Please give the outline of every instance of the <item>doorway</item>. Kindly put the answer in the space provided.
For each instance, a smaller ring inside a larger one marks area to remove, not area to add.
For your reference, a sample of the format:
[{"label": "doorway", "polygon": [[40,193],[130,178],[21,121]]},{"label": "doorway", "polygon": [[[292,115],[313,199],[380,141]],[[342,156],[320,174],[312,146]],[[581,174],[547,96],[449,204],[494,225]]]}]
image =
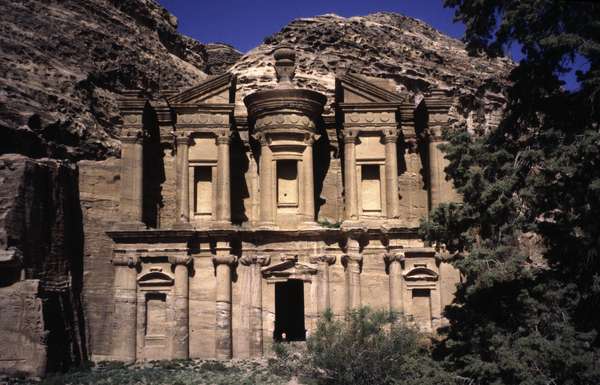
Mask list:
[{"label": "doorway", "polygon": [[304,315],[304,295],[303,280],[292,279],[285,282],[280,282],[275,284],[275,322],[274,341],[306,341],[306,333]]}]

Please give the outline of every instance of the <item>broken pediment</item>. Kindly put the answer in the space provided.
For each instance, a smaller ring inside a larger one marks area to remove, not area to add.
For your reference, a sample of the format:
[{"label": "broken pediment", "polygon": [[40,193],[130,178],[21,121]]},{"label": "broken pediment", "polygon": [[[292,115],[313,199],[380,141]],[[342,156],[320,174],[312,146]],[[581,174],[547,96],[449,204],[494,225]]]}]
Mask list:
[{"label": "broken pediment", "polygon": [[262,268],[261,271],[265,278],[284,279],[282,280],[293,279],[301,279],[306,280],[311,275],[317,274],[318,270],[314,265],[298,262],[294,260],[285,260],[279,263]]},{"label": "broken pediment", "polygon": [[199,84],[169,98],[168,102],[173,105],[184,104],[198,105],[199,104],[225,104],[234,103],[235,87],[236,79],[234,75],[227,73],[222,75],[211,77]]},{"label": "broken pediment", "polygon": [[373,78],[369,78],[355,74],[348,74],[336,78],[336,101],[339,103],[402,103],[406,98],[395,92],[395,86],[385,79]]}]

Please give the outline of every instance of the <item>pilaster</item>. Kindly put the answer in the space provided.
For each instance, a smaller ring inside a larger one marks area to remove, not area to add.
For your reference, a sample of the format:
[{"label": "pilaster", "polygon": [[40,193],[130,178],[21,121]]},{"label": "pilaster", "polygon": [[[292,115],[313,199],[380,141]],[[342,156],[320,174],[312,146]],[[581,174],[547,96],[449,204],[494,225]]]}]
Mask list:
[{"label": "pilaster", "polygon": [[115,274],[114,287],[114,300],[115,306],[113,318],[114,326],[113,325],[112,356],[114,360],[132,363],[136,361],[137,336],[136,337],[137,309],[137,269],[139,262],[138,256],[133,255],[119,255],[113,257],[112,262]]},{"label": "pilaster", "polygon": [[192,260],[190,256],[169,256],[168,261],[174,266],[175,278],[175,326],[173,342],[173,359],[189,359],[189,272],[188,270]]},{"label": "pilaster", "polygon": [[311,263],[317,263],[319,272],[318,278],[317,309],[319,315],[322,315],[326,310],[331,309],[329,271],[329,266],[335,263],[336,257],[332,255],[322,255],[311,258]]},{"label": "pilaster", "polygon": [[263,311],[262,300],[262,279],[261,268],[270,264],[270,257],[261,255],[245,255],[239,261],[246,266],[250,266],[251,270],[251,283],[250,288],[251,292],[250,305],[250,329],[249,344],[251,357],[259,357],[263,355],[263,319],[262,315]]},{"label": "pilaster", "polygon": [[237,262],[237,257],[230,254],[230,248],[227,242],[218,241],[215,250],[215,254],[212,259],[216,270],[216,329],[215,333],[216,339],[216,348],[215,357],[218,359],[228,359],[232,358],[232,327],[231,323],[232,311],[232,297],[231,274],[232,265]]}]

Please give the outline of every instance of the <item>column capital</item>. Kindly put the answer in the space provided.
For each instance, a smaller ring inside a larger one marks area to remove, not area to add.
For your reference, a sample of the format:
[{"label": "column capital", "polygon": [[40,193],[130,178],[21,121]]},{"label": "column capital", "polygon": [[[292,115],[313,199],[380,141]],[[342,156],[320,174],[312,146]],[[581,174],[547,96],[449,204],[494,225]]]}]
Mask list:
[{"label": "column capital", "polygon": [[344,144],[355,144],[356,140],[358,137],[359,131],[357,130],[343,130],[342,132]]},{"label": "column capital", "polygon": [[188,265],[192,262],[192,258],[189,256],[178,255],[180,256],[169,256],[168,259],[169,263],[173,265]]},{"label": "column capital", "polygon": [[308,146],[310,146],[316,142],[321,136],[322,135],[309,133],[305,135],[304,139],[304,143]]},{"label": "column capital", "polygon": [[362,264],[364,257],[360,254],[346,254],[342,256],[342,263],[345,264],[353,263],[358,264]]},{"label": "column capital", "polygon": [[177,145],[189,145],[190,138],[188,133],[184,131],[179,131],[175,132],[175,141]]},{"label": "column capital", "polygon": [[248,266],[254,264],[261,266],[266,266],[270,264],[270,256],[266,255],[244,255],[244,256],[240,258],[240,261],[243,265]]},{"label": "column capital", "polygon": [[228,265],[232,265],[236,263],[237,261],[237,257],[233,255],[213,255],[212,258],[213,263],[216,265],[224,264]]},{"label": "column capital", "polygon": [[398,130],[395,128],[387,128],[383,130],[383,139],[384,143],[394,143],[397,141],[398,137]]},{"label": "column capital", "polygon": [[136,267],[140,262],[139,257],[136,255],[116,255],[111,259],[111,263],[115,266],[119,266]]},{"label": "column capital", "polygon": [[262,146],[266,146],[269,144],[268,135],[262,132],[258,132],[254,134],[253,133],[252,137],[257,140],[260,144]]},{"label": "column capital", "polygon": [[143,138],[143,129],[139,128],[126,127],[121,130],[120,141],[123,143],[129,143],[133,144],[141,142]]},{"label": "column capital", "polygon": [[399,252],[394,252],[385,254],[384,257],[384,261],[389,264],[389,263],[396,262],[404,262],[405,258],[405,255],[403,251],[397,251]]},{"label": "column capital", "polygon": [[226,131],[216,132],[216,142],[218,145],[221,144],[229,144],[231,140],[230,133],[231,132]]},{"label": "column capital", "polygon": [[336,256],[332,255],[321,255],[317,256],[313,256],[310,258],[310,262],[313,263],[323,263],[329,265],[330,265],[334,264],[336,260]]}]

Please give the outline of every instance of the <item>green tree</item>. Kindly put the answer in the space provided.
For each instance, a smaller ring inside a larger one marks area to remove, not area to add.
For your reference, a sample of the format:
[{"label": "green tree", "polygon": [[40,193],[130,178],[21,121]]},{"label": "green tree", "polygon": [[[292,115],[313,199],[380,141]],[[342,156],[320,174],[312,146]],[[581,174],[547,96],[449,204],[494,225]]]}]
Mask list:
[{"label": "green tree", "polygon": [[[505,116],[498,128],[480,136],[469,135],[465,130],[446,133],[449,143],[444,148],[450,163],[446,171],[464,197],[464,203],[443,205],[435,209],[422,227],[423,235],[432,242],[441,242],[457,253],[454,262],[466,278],[459,287],[455,303],[445,311],[450,323],[438,351],[452,369],[480,384],[600,384],[600,345],[598,315],[600,307],[600,4],[589,2],[534,0],[446,0],[446,6],[454,7],[456,19],[466,24],[465,42],[472,55],[501,55],[511,44],[519,43],[525,56],[510,74],[512,85],[508,90]],[[559,77],[570,70],[575,59],[585,60],[587,68],[576,73],[582,87],[575,91],[565,90]],[[541,259],[537,259],[523,244],[523,234],[533,234],[540,239]]]},{"label": "green tree", "polygon": [[385,311],[374,311],[365,307],[349,312],[346,320],[335,320],[331,312],[326,312],[319,321],[316,332],[307,340],[308,355],[312,365],[318,369],[320,383],[331,385],[450,385],[459,383],[457,378],[443,369],[440,364],[431,358],[429,341],[417,331],[407,325],[393,314]]}]

